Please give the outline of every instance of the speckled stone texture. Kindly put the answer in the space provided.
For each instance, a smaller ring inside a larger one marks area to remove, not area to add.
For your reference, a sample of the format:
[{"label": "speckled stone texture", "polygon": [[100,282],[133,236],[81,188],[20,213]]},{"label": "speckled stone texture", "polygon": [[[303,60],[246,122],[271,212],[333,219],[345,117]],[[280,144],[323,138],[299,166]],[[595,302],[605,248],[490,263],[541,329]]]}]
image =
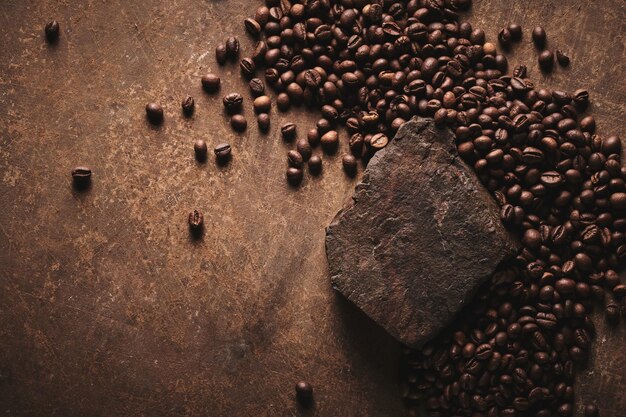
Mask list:
[{"label": "speckled stone texture", "polygon": [[498,265],[519,251],[519,244],[502,226],[497,205],[473,172],[458,156],[452,131],[437,128],[432,119],[414,119],[403,125],[389,145],[373,157],[351,202],[339,212],[327,230],[326,249],[332,286],[402,343],[414,347],[420,347],[438,333],[471,298],[482,283],[491,275]]}]

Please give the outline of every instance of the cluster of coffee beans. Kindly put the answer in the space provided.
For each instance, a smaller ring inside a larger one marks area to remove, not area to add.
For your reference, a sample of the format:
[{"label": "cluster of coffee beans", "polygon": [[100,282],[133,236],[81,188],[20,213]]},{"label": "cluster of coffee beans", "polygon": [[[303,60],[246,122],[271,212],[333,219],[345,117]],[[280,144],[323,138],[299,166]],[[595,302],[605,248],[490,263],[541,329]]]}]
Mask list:
[{"label": "cluster of coffee beans", "polygon": [[[332,154],[339,146],[338,124],[343,124],[349,136],[349,154],[342,159],[347,171],[354,169],[357,158],[367,162],[412,115],[433,117],[439,125],[454,128],[459,153],[501,205],[502,221],[522,238],[523,248],[518,256],[494,275],[476,297],[474,304],[445,332],[421,351],[407,350],[403,395],[412,414],[424,402],[429,416],[572,416],[575,370],[585,363],[595,331],[589,317],[596,301],[604,302],[607,320],[615,323],[626,310],[626,288],[617,274],[626,257],[626,169],[622,168],[620,139],[595,134],[595,118],[582,115],[590,99],[585,89],[571,93],[537,88],[526,76],[526,66],[517,66],[509,76],[507,58],[485,39],[485,32],[459,20],[458,12],[470,8],[471,0],[267,0],[245,24],[247,31],[259,39],[251,57],[245,59],[246,77],[263,68],[266,83],[277,92],[284,108],[301,102],[323,115],[307,136],[311,149],[321,144],[324,151]],[[511,25],[498,38],[501,45],[520,39],[522,27]],[[545,30],[535,28],[532,38],[541,49],[545,45]],[[300,146],[289,154],[290,166],[301,166]],[[587,409],[590,416],[598,411],[592,404]],[[562,53],[559,62],[570,61]]]}]

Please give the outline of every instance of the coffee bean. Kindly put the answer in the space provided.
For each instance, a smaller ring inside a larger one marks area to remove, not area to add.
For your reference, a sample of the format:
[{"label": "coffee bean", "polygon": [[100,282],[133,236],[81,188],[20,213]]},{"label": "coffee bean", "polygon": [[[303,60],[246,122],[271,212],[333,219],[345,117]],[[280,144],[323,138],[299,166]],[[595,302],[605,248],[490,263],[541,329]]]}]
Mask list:
[{"label": "coffee bean", "polygon": [[313,389],[310,383],[304,381],[300,381],[296,384],[295,389],[296,393],[296,397],[299,403],[305,406],[310,406],[313,399]]},{"label": "coffee bean", "polygon": [[91,181],[92,172],[89,168],[82,166],[74,168],[71,172],[72,178],[74,186],[78,189],[83,189],[88,187]]},{"label": "coffee bean", "polygon": [[259,38],[258,37],[261,31],[261,25],[256,20],[249,18],[248,18],[244,20],[244,25],[249,34],[255,38]]},{"label": "coffee bean", "polygon": [[238,57],[240,49],[240,45],[239,40],[235,37],[229,37],[226,41],[226,52],[227,56],[231,61],[235,61]]},{"label": "coffee bean", "polygon": [[162,123],[163,119],[163,109],[160,104],[152,102],[146,105],[146,114],[149,121],[153,124],[158,124]]},{"label": "coffee bean", "polygon": [[318,175],[321,173],[322,169],[322,160],[318,155],[313,155],[309,158],[308,162],[309,170],[313,175]]},{"label": "coffee bean", "polygon": [[276,101],[278,109],[282,111],[286,111],[289,109],[290,105],[290,101],[289,96],[285,93],[284,92],[278,94]]},{"label": "coffee bean", "polygon": [[610,198],[610,202],[611,206],[614,210],[619,211],[626,210],[626,193],[622,192],[619,192],[611,194]]},{"label": "coffee bean", "polygon": [[283,139],[284,140],[288,142],[289,142],[295,139],[296,135],[296,125],[293,123],[285,123],[281,128],[281,135]]},{"label": "coffee bean", "polygon": [[534,43],[536,47],[542,49],[544,48],[546,44],[547,36],[545,31],[542,27],[538,26],[533,29],[532,34],[532,38]]},{"label": "coffee bean", "polygon": [[222,44],[218,44],[215,49],[215,53],[216,61],[217,61],[219,65],[224,65],[226,62],[228,58],[228,51],[226,45]]},{"label": "coffee bean", "polygon": [[554,54],[550,51],[548,50],[544,50],[539,54],[538,59],[539,65],[542,70],[546,72],[551,72],[553,68],[554,64]]},{"label": "coffee bean", "polygon": [[620,139],[616,136],[611,136],[602,140],[601,147],[602,153],[607,156],[614,154],[621,155],[621,143]]},{"label": "coffee bean", "polygon": [[202,161],[206,159],[207,151],[207,145],[205,141],[201,139],[197,139],[194,144],[194,150],[196,158],[200,161]]},{"label": "coffee bean", "polygon": [[203,220],[204,220],[202,212],[198,210],[194,210],[188,214],[188,224],[191,232],[195,234],[199,233],[203,228]]},{"label": "coffee bean", "polygon": [[294,150],[292,150],[287,153],[288,166],[301,169],[303,165],[304,159],[302,155],[298,152]]},{"label": "coffee bean", "polygon": [[320,135],[317,128],[311,128],[307,133],[307,139],[311,147],[315,148],[320,142]]},{"label": "coffee bean", "polygon": [[585,417],[597,417],[599,416],[599,412],[597,406],[594,404],[587,404],[585,407]]},{"label": "coffee bean", "polygon": [[261,113],[257,115],[257,121],[259,128],[260,132],[266,133],[269,131],[270,123],[270,118],[268,114],[266,113]]},{"label": "coffee bean", "polygon": [[262,95],[256,98],[253,103],[253,107],[256,113],[269,113],[269,112],[271,108],[271,99],[267,96]]},{"label": "coffee bean", "polygon": [[352,177],[356,174],[357,170],[357,161],[355,157],[351,154],[345,154],[342,158],[342,162],[343,168],[345,172],[347,175]]},{"label": "coffee bean", "polygon": [[258,78],[252,78],[249,82],[249,87],[251,92],[253,96],[260,96],[264,94],[265,92],[265,86],[262,80]]},{"label": "coffee bean", "polygon": [[335,152],[338,146],[339,142],[338,134],[335,130],[330,130],[321,136],[320,141],[322,147],[325,152],[331,154]]},{"label": "coffee bean", "polygon": [[185,116],[189,116],[193,114],[195,106],[195,103],[194,98],[188,95],[182,101],[181,105],[183,113]]},{"label": "coffee bean", "polygon": [[510,33],[512,41],[517,42],[521,40],[522,36],[522,29],[521,25],[513,23],[507,27],[507,28]]},{"label": "coffee bean", "polygon": [[251,58],[243,58],[240,62],[240,69],[243,76],[249,79],[253,77],[256,70],[256,66],[254,62]]},{"label": "coffee bean", "polygon": [[488,42],[486,42],[483,46],[483,51],[485,55],[495,55],[497,52],[496,45],[492,43]]},{"label": "coffee bean", "polygon": [[286,177],[289,184],[293,186],[296,186],[300,184],[303,178],[303,173],[302,169],[291,167],[287,169]]},{"label": "coffee bean", "polygon": [[210,73],[203,76],[202,75],[201,82],[204,90],[209,93],[213,93],[217,92],[220,88],[221,81],[219,77],[212,73]]},{"label": "coffee bean", "polygon": [[242,106],[243,101],[243,97],[238,93],[231,93],[223,97],[223,104],[227,112],[230,114],[236,113],[240,111]]},{"label": "coffee bean", "polygon": [[499,43],[503,48],[508,49],[509,49],[512,41],[512,36],[509,30],[510,29],[505,28],[500,31],[498,35],[498,39]]},{"label": "coffee bean", "polygon": [[574,92],[573,100],[577,107],[582,110],[586,109],[589,103],[589,93],[587,90],[583,89],[579,89]]},{"label": "coffee bean", "polygon": [[234,130],[238,132],[242,132],[246,130],[247,128],[247,122],[244,116],[240,114],[236,114],[232,116],[231,121],[231,125],[233,129]]},{"label": "coffee bean", "polygon": [[227,143],[222,143],[217,145],[214,149],[214,153],[219,161],[226,161],[230,158],[231,154],[231,145]]},{"label": "coffee bean", "polygon": [[45,27],[45,35],[48,42],[53,43],[57,41],[59,37],[60,31],[60,27],[59,23],[55,20],[51,20],[53,21],[48,22]]},{"label": "coffee bean", "polygon": [[297,150],[302,156],[304,160],[305,161],[309,160],[312,154],[312,148],[310,144],[307,139],[299,139],[296,144],[296,148]]},{"label": "coffee bean", "polygon": [[387,146],[388,142],[388,137],[382,133],[378,133],[373,136],[370,142],[370,147],[375,150],[379,150]]},{"label": "coffee bean", "polygon": [[560,66],[565,67],[569,66],[570,62],[570,58],[563,52],[562,51],[557,49],[556,51],[556,55],[557,61],[558,62]]}]

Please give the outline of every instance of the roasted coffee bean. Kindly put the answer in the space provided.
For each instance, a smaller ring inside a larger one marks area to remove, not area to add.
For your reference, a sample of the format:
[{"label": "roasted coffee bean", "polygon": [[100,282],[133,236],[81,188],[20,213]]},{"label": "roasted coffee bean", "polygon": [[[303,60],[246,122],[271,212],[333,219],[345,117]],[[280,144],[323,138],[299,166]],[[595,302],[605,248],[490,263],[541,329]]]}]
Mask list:
[{"label": "roasted coffee bean", "polygon": [[277,99],[276,97],[276,102],[278,109],[282,111],[286,111],[289,109],[290,105],[290,101],[289,97],[285,92],[278,94]]},{"label": "roasted coffee bean", "polygon": [[550,51],[548,50],[544,50],[539,54],[538,59],[539,65],[542,70],[546,72],[551,72],[553,68],[554,64],[554,54]]},{"label": "roasted coffee bean", "polygon": [[570,62],[570,58],[562,51],[557,49],[556,52],[556,57],[557,61],[561,67],[565,67],[569,66]]},{"label": "roasted coffee bean", "polygon": [[60,31],[60,27],[59,23],[55,20],[51,20],[53,21],[48,22],[45,27],[45,35],[48,42],[52,43],[57,41],[59,37]]},{"label": "roasted coffee bean", "polygon": [[295,124],[293,123],[285,123],[281,128],[281,135],[283,139],[284,140],[288,142],[289,142],[295,139],[297,132],[297,128]]},{"label": "roasted coffee bean", "polygon": [[231,93],[223,97],[223,104],[227,112],[231,114],[235,113],[240,111],[242,106],[243,101],[243,97],[238,93]]},{"label": "roasted coffee bean", "polygon": [[542,49],[544,48],[546,44],[547,36],[545,31],[542,27],[538,26],[533,29],[532,34],[532,38],[534,43],[536,47]]},{"label": "roasted coffee bean", "polygon": [[270,118],[269,114],[265,113],[261,113],[257,115],[257,123],[260,131],[264,133],[268,133],[270,126]]},{"label": "roasted coffee bean", "polygon": [[196,158],[200,161],[202,161],[206,159],[207,151],[207,145],[205,141],[201,139],[197,139],[194,143],[194,151]]},{"label": "roasted coffee bean", "polygon": [[305,406],[310,406],[313,399],[313,390],[312,385],[305,381],[300,381],[296,384],[295,389],[296,393],[296,397],[299,403]]},{"label": "roasted coffee bean", "polygon": [[261,31],[261,25],[256,20],[251,18],[248,18],[244,20],[244,25],[246,29],[250,35],[256,38],[258,38],[259,35]]},{"label": "roasted coffee bean", "polygon": [[325,152],[331,154],[335,152],[338,146],[339,142],[338,134],[335,130],[330,130],[322,135],[320,139],[321,146]]},{"label": "roasted coffee bean", "polygon": [[388,142],[389,141],[387,136],[381,133],[380,133],[373,135],[370,142],[370,147],[375,150],[379,150],[387,146]]},{"label": "roasted coffee bean", "polygon": [[228,59],[228,53],[226,45],[222,44],[218,44],[215,49],[215,54],[216,60],[220,66],[225,64],[227,59]]},{"label": "roasted coffee bean", "polygon": [[71,172],[71,174],[74,186],[79,189],[85,188],[89,185],[91,181],[92,173],[91,169],[83,166],[75,167]]},{"label": "roasted coffee bean", "polygon": [[254,62],[251,58],[243,58],[240,62],[240,69],[243,76],[249,79],[253,77],[256,70],[256,66]]},{"label": "roasted coffee bean", "polygon": [[262,80],[258,78],[252,78],[249,82],[249,87],[251,92],[253,96],[260,96],[264,94],[265,92],[265,86]]},{"label": "roasted coffee bean", "polygon": [[589,103],[589,94],[587,90],[583,89],[579,89],[574,92],[573,100],[579,109],[583,110],[587,108]]},{"label": "roasted coffee bean", "polygon": [[181,105],[183,113],[185,116],[189,116],[193,114],[195,106],[195,103],[194,98],[188,95],[182,100]]},{"label": "roasted coffee bean", "polygon": [[231,122],[232,129],[238,132],[242,132],[246,130],[247,128],[247,121],[243,115],[239,114],[232,115]]},{"label": "roasted coffee bean", "polygon": [[203,227],[203,220],[204,220],[202,212],[198,210],[194,210],[188,214],[188,224],[191,232],[193,233],[197,233],[201,231]]},{"label": "roasted coffee bean", "polygon": [[585,417],[597,417],[599,416],[599,412],[597,406],[594,404],[587,404],[585,407]]},{"label": "roasted coffee bean", "polygon": [[302,169],[291,167],[287,169],[286,177],[289,184],[293,186],[296,186],[300,184],[303,178],[303,173]]},{"label": "roasted coffee bean", "polygon": [[317,128],[311,128],[307,133],[307,139],[311,147],[316,147],[320,142],[320,136]]},{"label": "roasted coffee bean", "polygon": [[226,48],[227,56],[231,61],[235,61],[238,57],[240,49],[240,45],[239,40],[235,37],[229,37],[226,41]]},{"label": "roasted coffee bean", "polygon": [[158,124],[162,123],[163,119],[163,109],[161,105],[153,102],[146,105],[146,114],[149,121],[153,124]]},{"label": "roasted coffee bean", "polygon": [[512,40],[512,36],[509,30],[510,29],[505,28],[500,31],[498,35],[498,41],[501,46],[506,49],[510,48],[510,47]]},{"label": "roasted coffee bean", "polygon": [[222,143],[217,145],[214,149],[214,153],[219,161],[227,161],[231,156],[231,145],[227,143]]},{"label": "roasted coffee bean", "polygon": [[292,150],[287,153],[288,166],[301,169],[303,165],[304,161],[304,159],[302,155],[298,152],[294,150]]},{"label": "roasted coffee bean", "polygon": [[517,42],[521,40],[522,36],[522,29],[521,25],[513,23],[509,24],[507,28],[511,35],[511,40],[515,42]]},{"label": "roasted coffee bean", "polygon": [[270,97],[262,95],[262,96],[257,97],[253,102],[253,107],[256,113],[269,113],[269,112],[271,108],[271,101]]},{"label": "roasted coffee bean", "polygon": [[203,76],[202,75],[201,82],[204,90],[209,93],[213,93],[217,92],[220,88],[221,81],[219,77],[212,73],[210,73]]},{"label": "roasted coffee bean", "polygon": [[314,175],[318,175],[321,173],[322,169],[322,160],[319,156],[315,155],[313,155],[309,158],[308,163],[309,171]]},{"label": "roasted coffee bean", "polygon": [[357,169],[357,161],[353,154],[345,154],[342,158],[342,165],[345,172],[348,176],[352,176],[356,175]]},{"label": "roasted coffee bean", "polygon": [[310,144],[307,139],[299,139],[296,144],[296,148],[298,152],[303,156],[304,161],[308,161],[310,158],[312,154],[312,148]]}]

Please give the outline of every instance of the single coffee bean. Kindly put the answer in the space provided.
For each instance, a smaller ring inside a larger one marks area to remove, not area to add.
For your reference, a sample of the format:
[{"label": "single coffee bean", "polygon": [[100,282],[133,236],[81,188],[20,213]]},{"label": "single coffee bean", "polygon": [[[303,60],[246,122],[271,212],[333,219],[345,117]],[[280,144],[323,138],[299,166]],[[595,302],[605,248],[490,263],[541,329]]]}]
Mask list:
[{"label": "single coffee bean", "polygon": [[214,151],[214,155],[215,153],[217,159],[221,161],[225,161],[229,159],[231,155],[231,145],[227,143],[222,143],[215,146]]},{"label": "single coffee bean", "polygon": [[276,103],[279,110],[283,111],[287,111],[289,109],[290,105],[290,101],[289,97],[286,93],[282,92],[280,93],[279,93],[276,99]]},{"label": "single coffee bean", "polygon": [[565,67],[569,66],[570,62],[570,58],[562,51],[557,49],[556,52],[556,57],[558,62],[561,67]]},{"label": "single coffee bean", "polygon": [[257,121],[259,129],[261,132],[266,133],[269,131],[270,123],[270,118],[269,114],[265,113],[261,113],[257,115]]},{"label": "single coffee bean", "polygon": [[287,154],[288,165],[291,167],[297,168],[301,169],[303,165],[304,161],[304,159],[302,155],[298,152],[294,150],[290,150]]},{"label": "single coffee bean", "polygon": [[231,61],[235,61],[238,57],[240,49],[240,45],[239,40],[235,37],[229,37],[226,41],[226,48],[227,56]]},{"label": "single coffee bean", "polygon": [[613,209],[617,211],[621,211],[626,210],[626,193],[622,192],[612,193],[609,199],[610,204]]},{"label": "single coffee bean", "polygon": [[225,64],[228,57],[228,53],[226,45],[222,44],[218,44],[215,49],[215,54],[216,60],[220,66]]},{"label": "single coffee bean", "polygon": [[162,123],[163,119],[163,109],[161,105],[153,102],[146,105],[146,114],[149,121],[153,124],[158,124]]},{"label": "single coffee bean", "polygon": [[322,147],[325,152],[331,154],[335,152],[338,146],[339,142],[338,134],[335,130],[330,130],[320,137],[320,142]]},{"label": "single coffee bean", "polygon": [[247,78],[251,78],[253,77],[256,70],[256,66],[254,62],[251,58],[243,58],[240,62],[240,67],[242,75]]},{"label": "single coffee bean", "polygon": [[594,404],[587,404],[585,407],[585,417],[598,417],[599,415],[598,407]]},{"label": "single coffee bean", "polygon": [[381,149],[385,147],[388,143],[388,138],[385,134],[379,133],[372,136],[370,143],[370,147],[376,151]]},{"label": "single coffee bean", "polygon": [[45,35],[48,42],[52,43],[56,41],[59,37],[60,31],[60,27],[59,23],[55,20],[51,20],[53,21],[48,22],[45,27]]},{"label": "single coffee bean", "polygon": [[621,143],[620,139],[616,136],[611,136],[602,140],[601,145],[601,150],[604,155],[609,156],[612,154],[621,155]]},{"label": "single coffee bean", "polygon": [[261,31],[261,25],[256,20],[251,18],[248,18],[244,20],[244,25],[249,34],[255,38],[258,38]]},{"label": "single coffee bean", "polygon": [[303,173],[302,169],[291,167],[287,169],[286,176],[288,183],[293,186],[296,186],[300,184],[303,178]]},{"label": "single coffee bean", "polygon": [[[483,51],[485,55],[496,55],[497,51],[496,45],[490,42],[486,42],[483,46]],[[419,80],[414,80],[417,81]]]},{"label": "single coffee bean", "polygon": [[301,154],[304,160],[305,161],[309,160],[312,154],[312,148],[308,140],[303,138],[297,141],[296,146],[297,151]]},{"label": "single coffee bean", "polygon": [[320,136],[317,128],[311,128],[307,133],[307,139],[311,147],[315,148],[320,142]]},{"label": "single coffee bean", "polygon": [[195,102],[192,96],[187,95],[182,101],[181,105],[183,113],[185,116],[189,116],[193,114],[195,106]]},{"label": "single coffee bean", "polygon": [[546,44],[547,36],[545,31],[542,27],[538,26],[533,29],[532,33],[532,37],[533,41],[537,48],[543,49],[544,48]]},{"label": "single coffee bean", "polygon": [[554,64],[554,53],[548,50],[543,50],[539,55],[538,59],[539,65],[542,70],[546,72],[551,72],[553,68]]},{"label": "single coffee bean", "polygon": [[238,93],[231,93],[223,97],[223,104],[228,113],[232,114],[240,111],[242,106],[243,101],[243,97]]},{"label": "single coffee bean", "polygon": [[522,36],[522,26],[518,24],[512,23],[507,28],[511,35],[511,40],[515,42],[519,42],[521,40]]},{"label": "single coffee bean", "polygon": [[505,28],[500,31],[498,35],[498,40],[501,46],[505,49],[509,49],[512,41],[512,36],[509,30],[510,29]]},{"label": "single coffee bean", "polygon": [[343,168],[346,174],[351,177],[355,175],[357,171],[357,161],[353,154],[345,154],[342,158],[342,162]]},{"label": "single coffee bean", "polygon": [[231,121],[231,125],[234,130],[238,132],[242,132],[246,130],[247,128],[247,122],[244,116],[240,114],[236,114],[232,116]]},{"label": "single coffee bean", "polygon": [[205,159],[206,159],[207,151],[207,145],[205,141],[201,139],[197,139],[194,144],[194,150],[196,158],[201,161]]},{"label": "single coffee bean", "polygon": [[260,96],[264,94],[265,92],[265,86],[262,80],[258,78],[252,78],[249,83],[249,87],[251,92],[253,96]]},{"label": "single coffee bean", "polygon": [[91,180],[92,173],[91,169],[83,166],[80,166],[75,168],[71,171],[72,179],[75,187],[80,189],[85,188],[90,184]]},{"label": "single coffee bean", "polygon": [[283,140],[289,142],[296,138],[296,125],[293,123],[285,123],[281,128],[281,133]]},{"label": "single coffee bean", "polygon": [[203,76],[202,75],[201,82],[204,90],[210,93],[214,93],[218,91],[220,87],[221,82],[220,77],[212,73],[210,73]]},{"label": "single coffee bean", "polygon": [[191,232],[193,233],[197,233],[201,231],[203,227],[203,213],[198,210],[194,210],[188,214],[188,224]]},{"label": "single coffee bean", "polygon": [[586,109],[589,103],[589,93],[587,90],[583,89],[579,89],[574,92],[573,99],[574,102],[579,109],[582,110]]},{"label": "single coffee bean", "polygon": [[264,95],[257,97],[253,102],[253,107],[255,112],[258,113],[269,113],[269,112],[271,108],[271,101],[270,97]]},{"label": "single coffee bean", "polygon": [[322,159],[317,155],[313,155],[309,158],[308,163],[309,171],[314,175],[318,175],[321,173],[322,169]]},{"label": "single coffee bean", "polygon": [[296,397],[299,403],[306,406],[310,406],[313,399],[313,389],[310,383],[304,381],[300,381],[296,384],[295,389],[296,393]]}]

